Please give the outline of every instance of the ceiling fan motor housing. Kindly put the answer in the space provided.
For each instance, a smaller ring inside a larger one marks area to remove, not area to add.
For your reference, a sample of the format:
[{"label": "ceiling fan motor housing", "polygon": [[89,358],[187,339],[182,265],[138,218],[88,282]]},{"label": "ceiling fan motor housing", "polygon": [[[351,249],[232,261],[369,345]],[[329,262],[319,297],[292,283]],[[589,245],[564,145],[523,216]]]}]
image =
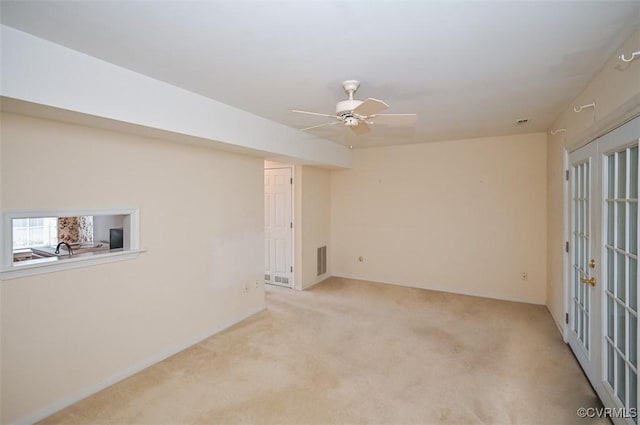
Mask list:
[{"label": "ceiling fan motor housing", "polygon": [[345,100],[337,103],[336,108],[336,115],[341,116],[352,113],[359,105],[364,102],[360,100]]},{"label": "ceiling fan motor housing", "polygon": [[346,118],[349,114],[353,119],[353,111],[359,106],[360,106],[364,101],[352,99],[355,92],[359,87],[359,81],[355,80],[344,80],[343,83],[343,87],[346,93],[347,92],[349,96],[348,100],[341,101],[336,104],[336,115],[344,118],[346,126],[347,125],[353,126],[357,125],[357,119],[354,124],[347,124]]}]

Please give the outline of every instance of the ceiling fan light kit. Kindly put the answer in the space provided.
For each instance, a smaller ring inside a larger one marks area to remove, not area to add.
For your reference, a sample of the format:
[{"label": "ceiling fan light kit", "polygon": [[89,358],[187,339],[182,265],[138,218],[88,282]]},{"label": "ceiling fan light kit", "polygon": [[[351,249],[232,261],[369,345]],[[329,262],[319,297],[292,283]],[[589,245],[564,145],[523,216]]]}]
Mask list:
[{"label": "ceiling fan light kit", "polygon": [[298,110],[292,112],[320,116],[334,119],[334,121],[301,129],[304,131],[334,125],[341,122],[345,127],[349,127],[357,135],[365,134],[371,131],[370,125],[375,123],[378,117],[383,124],[396,125],[413,125],[416,118],[416,114],[379,114],[390,106],[383,101],[373,98],[369,98],[363,101],[354,99],[354,95],[361,83],[356,80],[345,80],[342,84],[343,88],[348,96],[349,99],[337,102],[335,110],[335,115],[320,113]]},{"label": "ceiling fan light kit", "polygon": [[349,117],[345,117],[344,124],[347,126],[356,126],[360,123],[358,121],[355,117],[347,116]]}]

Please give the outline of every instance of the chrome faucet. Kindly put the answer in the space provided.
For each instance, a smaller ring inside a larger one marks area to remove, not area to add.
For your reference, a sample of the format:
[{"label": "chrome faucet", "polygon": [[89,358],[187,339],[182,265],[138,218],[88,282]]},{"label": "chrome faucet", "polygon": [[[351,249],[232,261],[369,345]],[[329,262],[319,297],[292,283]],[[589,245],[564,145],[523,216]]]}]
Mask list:
[{"label": "chrome faucet", "polygon": [[56,255],[60,254],[60,247],[61,245],[65,245],[68,251],[70,257],[71,255],[72,257],[73,253],[71,246],[66,242],[63,241],[59,243],[58,244],[55,251],[54,252]]}]

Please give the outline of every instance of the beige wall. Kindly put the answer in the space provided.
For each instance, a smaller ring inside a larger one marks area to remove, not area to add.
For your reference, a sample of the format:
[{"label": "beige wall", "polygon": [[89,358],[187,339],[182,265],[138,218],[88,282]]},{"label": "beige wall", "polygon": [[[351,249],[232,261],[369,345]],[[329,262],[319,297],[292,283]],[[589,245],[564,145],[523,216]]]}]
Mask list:
[{"label": "beige wall", "polygon": [[[300,169],[301,179],[301,228],[302,232],[301,236],[301,285],[303,289],[319,282],[331,274],[331,266],[330,255],[332,248],[330,244],[331,228],[331,211],[330,207],[331,201],[331,174],[329,170],[303,165]],[[322,246],[327,246],[327,273],[320,276],[317,275],[317,249]]]},{"label": "beige wall", "polygon": [[[353,169],[333,171],[331,180],[332,264],[334,275],[461,293],[544,304],[546,277],[545,235],[546,223],[546,138],[544,134],[521,135],[355,150]],[[528,281],[521,280],[521,272],[528,272]]]},{"label": "beige wall", "polygon": [[[563,210],[564,188],[565,152],[586,144],[634,116],[640,113],[640,59],[624,65],[617,57],[623,52],[628,58],[640,45],[640,31],[636,31],[623,45],[619,47],[602,70],[580,95],[567,107],[550,129],[555,130],[565,128],[566,132],[548,136],[547,151],[547,218],[548,222],[547,235],[548,243],[547,260],[548,273],[547,290],[547,305],[559,327],[563,327],[565,310],[564,301],[564,245],[566,238],[563,228],[565,217]],[[576,114],[573,108],[596,101],[596,107]]]},{"label": "beige wall", "polygon": [[3,114],[1,134],[1,200],[4,210],[139,207],[141,217],[141,244],[147,251],[134,260],[5,281],[1,285],[2,379],[2,423],[33,419],[133,371],[187,346],[263,308],[263,160],[208,149],[14,115]]}]

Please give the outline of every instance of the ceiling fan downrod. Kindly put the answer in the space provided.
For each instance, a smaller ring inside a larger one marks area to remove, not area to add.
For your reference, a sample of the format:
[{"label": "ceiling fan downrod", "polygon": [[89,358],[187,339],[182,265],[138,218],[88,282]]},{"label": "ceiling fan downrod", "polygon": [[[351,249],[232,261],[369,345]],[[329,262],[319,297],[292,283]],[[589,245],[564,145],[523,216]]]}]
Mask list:
[{"label": "ceiling fan downrod", "polygon": [[357,90],[358,90],[360,83],[359,81],[355,80],[344,80],[342,84],[345,91],[348,95],[349,96],[349,100],[354,100],[354,95]]}]

